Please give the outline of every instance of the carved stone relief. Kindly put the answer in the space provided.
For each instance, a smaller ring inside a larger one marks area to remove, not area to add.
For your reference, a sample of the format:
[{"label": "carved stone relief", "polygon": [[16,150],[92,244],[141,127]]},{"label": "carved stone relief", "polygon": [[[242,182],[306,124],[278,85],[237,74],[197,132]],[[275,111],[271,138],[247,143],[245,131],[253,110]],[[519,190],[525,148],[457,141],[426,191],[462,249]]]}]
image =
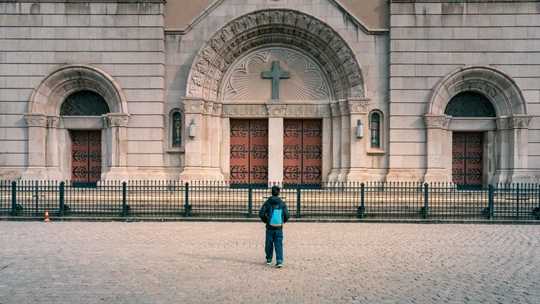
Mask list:
[{"label": "carved stone relief", "polygon": [[[322,21],[312,16],[296,11],[292,11],[285,9],[270,9],[251,13],[237,18],[216,32],[201,49],[194,62],[189,78],[187,96],[215,100],[219,95],[224,96],[230,93],[231,85],[221,85],[223,76],[233,62],[250,50],[269,44],[286,46],[291,49],[296,48],[310,54],[318,66],[324,67],[324,72],[328,74],[335,74],[323,90],[326,94],[333,95],[335,99],[354,97],[362,97],[364,93],[363,83],[360,69],[354,54],[341,36]],[[230,90],[218,94],[219,87]]]},{"label": "carved stone relief", "polygon": [[293,50],[278,48],[267,48],[249,54],[237,62],[231,70],[224,82],[224,86],[221,99],[226,100],[262,100],[266,101],[271,99],[272,91],[271,80],[261,78],[261,74],[271,69],[273,61],[279,61],[280,69],[291,74],[287,79],[281,79],[279,86],[280,90],[279,95],[282,100],[332,100],[332,93],[324,75],[318,65],[305,55]]}]

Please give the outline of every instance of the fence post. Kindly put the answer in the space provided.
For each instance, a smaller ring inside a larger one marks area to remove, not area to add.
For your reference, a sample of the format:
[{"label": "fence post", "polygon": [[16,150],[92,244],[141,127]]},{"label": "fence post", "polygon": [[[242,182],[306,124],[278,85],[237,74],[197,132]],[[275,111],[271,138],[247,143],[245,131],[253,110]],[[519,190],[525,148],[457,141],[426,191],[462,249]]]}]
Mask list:
[{"label": "fence post", "polygon": [[127,202],[126,204],[127,198],[127,183],[124,181],[122,184],[122,217],[126,217],[127,213]]},{"label": "fence post", "polygon": [[489,184],[489,196],[488,194],[489,202],[489,220],[493,220],[494,218],[494,188],[492,184]]},{"label": "fence post", "polygon": [[520,185],[519,183],[515,185],[517,186],[516,193],[516,219],[519,220],[519,215],[520,199],[520,189],[519,185]]},{"label": "fence post", "polygon": [[362,181],[361,186],[361,200],[360,213],[360,217],[363,218],[364,218],[365,202],[365,185]]},{"label": "fence post", "polygon": [[64,186],[65,184],[63,180],[61,183],[60,181],[59,192],[60,208],[59,212],[59,216],[63,216],[64,214]]},{"label": "fence post", "polygon": [[252,216],[252,183],[248,184],[248,218],[251,218]]},{"label": "fence post", "polygon": [[35,214],[36,218],[39,214],[38,215],[39,201],[39,194],[38,185],[38,181],[35,181]]},{"label": "fence post", "polygon": [[428,206],[429,208],[428,201],[428,183],[425,183],[424,186],[425,191],[424,194],[424,219],[427,219],[428,217]]},{"label": "fence post", "polygon": [[185,184],[185,207],[184,216],[187,217],[189,216],[189,184],[187,181]]},{"label": "fence post", "polygon": [[12,181],[12,211],[11,215],[14,216],[16,216],[16,210],[17,206],[16,199],[16,181]]},{"label": "fence post", "polygon": [[297,184],[297,203],[296,214],[296,218],[300,218],[301,216],[301,210],[300,212],[301,205],[300,200],[301,202],[301,185],[299,184]]}]

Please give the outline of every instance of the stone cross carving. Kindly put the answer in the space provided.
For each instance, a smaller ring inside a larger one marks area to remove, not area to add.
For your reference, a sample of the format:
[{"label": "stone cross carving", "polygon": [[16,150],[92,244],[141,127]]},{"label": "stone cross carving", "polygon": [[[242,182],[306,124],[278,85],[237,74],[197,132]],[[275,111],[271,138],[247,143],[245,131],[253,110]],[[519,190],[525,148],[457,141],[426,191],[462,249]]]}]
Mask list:
[{"label": "stone cross carving", "polygon": [[289,78],[290,74],[289,72],[282,72],[280,69],[279,65],[279,61],[273,61],[272,63],[272,67],[271,71],[268,71],[262,72],[262,78],[267,79],[272,79],[272,100],[274,101],[278,101],[279,99],[279,80],[281,79],[285,79]]}]

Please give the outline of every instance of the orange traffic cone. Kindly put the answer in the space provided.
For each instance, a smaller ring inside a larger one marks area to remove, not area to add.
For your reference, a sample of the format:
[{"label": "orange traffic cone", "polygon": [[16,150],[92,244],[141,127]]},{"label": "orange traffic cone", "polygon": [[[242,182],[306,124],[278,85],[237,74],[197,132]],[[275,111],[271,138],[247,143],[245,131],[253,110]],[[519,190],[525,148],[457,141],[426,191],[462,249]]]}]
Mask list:
[{"label": "orange traffic cone", "polygon": [[48,210],[46,210],[45,213],[44,221],[46,222],[50,221]]}]

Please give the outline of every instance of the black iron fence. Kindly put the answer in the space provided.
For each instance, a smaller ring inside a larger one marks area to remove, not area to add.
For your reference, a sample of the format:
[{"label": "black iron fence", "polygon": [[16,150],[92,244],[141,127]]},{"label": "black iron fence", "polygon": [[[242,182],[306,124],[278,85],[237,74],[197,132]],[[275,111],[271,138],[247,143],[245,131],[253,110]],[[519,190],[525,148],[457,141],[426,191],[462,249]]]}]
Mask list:
[{"label": "black iron fence", "polygon": [[[41,181],[0,181],[0,216],[15,217],[43,217],[46,211],[53,217],[146,217],[169,218],[182,217],[205,218],[246,218],[257,217],[260,206],[270,195],[269,187],[263,189],[250,185],[243,187],[233,187],[225,182],[200,182],[186,183],[178,181],[145,181],[113,182],[105,181],[87,187],[69,182]],[[279,196],[286,202],[292,217],[317,219],[336,218],[383,219],[388,218],[403,219],[540,220],[540,188],[538,184],[498,184],[468,189],[449,183],[388,182],[368,182],[364,183],[324,183],[319,188],[285,187]]]}]

